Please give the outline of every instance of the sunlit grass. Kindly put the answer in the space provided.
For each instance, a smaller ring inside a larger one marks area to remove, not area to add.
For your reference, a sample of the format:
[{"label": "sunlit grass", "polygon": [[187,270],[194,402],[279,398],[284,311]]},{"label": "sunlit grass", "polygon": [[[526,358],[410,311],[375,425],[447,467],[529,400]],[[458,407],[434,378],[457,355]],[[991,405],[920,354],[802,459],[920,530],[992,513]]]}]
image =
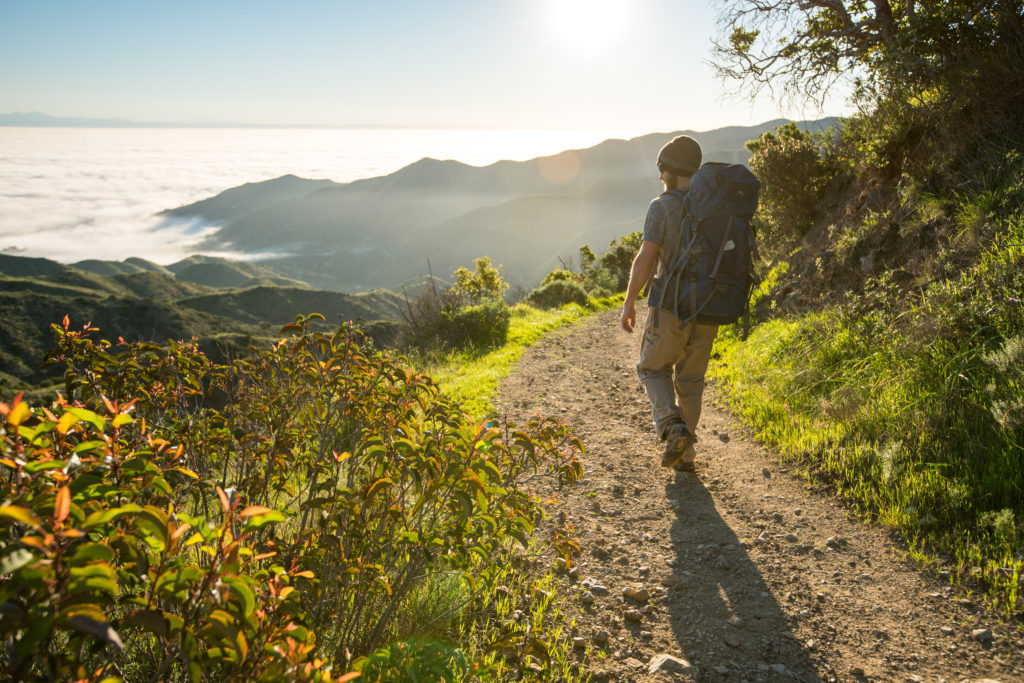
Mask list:
[{"label": "sunlit grass", "polygon": [[458,398],[473,416],[480,418],[493,410],[492,400],[501,380],[508,375],[526,350],[545,334],[563,326],[575,323],[593,313],[622,305],[623,294],[592,300],[587,307],[569,304],[559,309],[539,310],[523,304],[513,306],[507,342],[500,348],[484,352],[474,351],[462,351],[452,352],[441,358],[426,362],[423,369],[437,379],[446,393]]},{"label": "sunlit grass", "polygon": [[[969,588],[984,588],[991,603],[1008,616],[1021,612],[1018,581],[1024,562],[1018,553],[1024,533],[1024,451],[1020,427],[1004,416],[1016,416],[1024,403],[1024,372],[1008,366],[1016,358],[1021,322],[1013,303],[1024,255],[1018,246],[995,247],[958,281],[941,283],[894,317],[882,307],[867,311],[842,307],[763,323],[743,343],[727,328],[719,337],[709,373],[726,403],[786,460],[797,463],[811,479],[827,484],[874,519],[901,532],[913,557],[925,564],[944,563],[953,580]],[[933,332],[946,327],[955,338]]]}]

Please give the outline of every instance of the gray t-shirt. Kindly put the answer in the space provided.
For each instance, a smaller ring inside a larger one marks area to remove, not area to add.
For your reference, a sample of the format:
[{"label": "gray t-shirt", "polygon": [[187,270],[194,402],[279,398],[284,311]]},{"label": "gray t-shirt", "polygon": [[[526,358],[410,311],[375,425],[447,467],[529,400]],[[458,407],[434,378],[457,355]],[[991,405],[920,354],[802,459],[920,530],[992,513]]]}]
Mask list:
[{"label": "gray t-shirt", "polygon": [[684,238],[682,224],[684,205],[683,201],[689,188],[667,191],[652,201],[649,207],[643,231],[643,240],[660,244],[659,262],[655,275],[655,286],[675,263],[684,246]]}]

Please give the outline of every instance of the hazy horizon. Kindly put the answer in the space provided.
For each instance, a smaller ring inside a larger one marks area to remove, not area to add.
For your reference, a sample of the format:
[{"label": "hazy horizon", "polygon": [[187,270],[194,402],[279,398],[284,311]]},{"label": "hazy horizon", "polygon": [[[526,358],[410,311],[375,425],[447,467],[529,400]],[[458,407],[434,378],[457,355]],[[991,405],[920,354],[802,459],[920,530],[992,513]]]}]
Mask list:
[{"label": "hazy horizon", "polygon": [[[647,134],[642,131],[526,131],[366,129],[315,129],[73,128],[0,126],[0,148],[6,151],[0,167],[0,252],[12,255],[42,257],[68,263],[91,258],[117,261],[135,255],[164,265],[190,255],[211,226],[165,222],[156,213],[198,201],[245,183],[259,182],[286,175],[343,182],[386,175],[426,157],[455,160],[479,167],[505,159],[523,160],[596,145],[606,139]],[[253,260],[253,255],[203,251],[210,254]]]}]

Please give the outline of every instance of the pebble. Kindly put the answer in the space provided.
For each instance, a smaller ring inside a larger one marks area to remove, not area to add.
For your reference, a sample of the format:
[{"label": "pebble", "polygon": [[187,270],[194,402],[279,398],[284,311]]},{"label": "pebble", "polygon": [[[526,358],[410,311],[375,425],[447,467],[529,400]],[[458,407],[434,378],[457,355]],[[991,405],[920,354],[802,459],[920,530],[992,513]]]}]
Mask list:
[{"label": "pebble", "polygon": [[593,640],[597,645],[602,646],[607,645],[610,640],[610,634],[607,630],[599,629],[594,632],[593,636]]},{"label": "pebble", "polygon": [[887,631],[880,629],[873,629],[872,633],[874,637],[881,640],[888,639],[889,635]]},{"label": "pebble", "polygon": [[623,615],[624,619],[627,621],[638,623],[642,622],[643,618],[643,613],[638,610],[633,609],[631,610],[626,610]]},{"label": "pebble", "polygon": [[766,478],[770,478],[771,476],[771,471],[766,467],[762,469],[762,475]]},{"label": "pebble", "polygon": [[575,566],[568,570],[568,575],[571,579],[575,580],[579,579],[581,573],[579,567]]},{"label": "pebble", "polygon": [[940,631],[943,635],[950,636],[955,633],[954,628],[947,626],[940,627]]},{"label": "pebble", "polygon": [[673,574],[662,578],[660,581],[661,585],[668,587],[672,587],[679,584],[679,578]]},{"label": "pebble", "polygon": [[653,639],[653,633],[650,631],[645,630],[640,632],[640,636],[642,639],[649,640]]},{"label": "pebble", "polygon": [[797,543],[800,539],[795,533],[790,533],[785,536],[785,540],[790,543]]},{"label": "pebble", "polygon": [[796,516],[800,516],[803,514],[803,510],[800,508],[795,508],[792,513]]},{"label": "pebble", "polygon": [[862,667],[858,666],[852,666],[849,671],[852,676],[865,676],[865,671]]},{"label": "pebble", "polygon": [[763,545],[768,543],[770,539],[769,535],[768,535],[767,531],[763,531],[755,540],[755,544]]},{"label": "pebble", "polygon": [[580,595],[580,602],[586,605],[591,605],[595,603],[595,597],[590,591],[586,591]]},{"label": "pebble", "polygon": [[727,632],[723,636],[723,642],[728,646],[734,648],[740,648],[740,640],[735,634]]},{"label": "pebble", "polygon": [[587,639],[580,637],[574,637],[572,641],[574,649],[581,650],[585,649],[587,645]]},{"label": "pebble", "polygon": [[644,667],[643,663],[633,657],[629,657],[623,661],[623,665],[631,669],[640,669]]},{"label": "pebble", "polygon": [[744,624],[743,619],[740,617],[735,615],[730,617],[727,621],[728,624],[736,628],[741,628]]},{"label": "pebble", "polygon": [[610,591],[608,588],[602,585],[596,580],[592,578],[587,578],[582,582],[582,586],[595,596],[601,596],[608,595]]},{"label": "pebble", "polygon": [[627,598],[634,601],[645,604],[649,602],[650,598],[650,592],[645,588],[629,587],[623,590],[623,597]]},{"label": "pebble", "polygon": [[835,537],[830,537],[825,542],[826,546],[835,550],[838,550],[842,548],[841,541]]},{"label": "pebble", "polygon": [[991,630],[980,628],[972,630],[972,637],[987,648],[991,645],[994,638]]},{"label": "pebble", "polygon": [[648,666],[648,672],[653,675],[659,672],[664,672],[686,675],[697,678],[697,669],[691,663],[686,660],[675,657],[666,653],[653,656]]}]

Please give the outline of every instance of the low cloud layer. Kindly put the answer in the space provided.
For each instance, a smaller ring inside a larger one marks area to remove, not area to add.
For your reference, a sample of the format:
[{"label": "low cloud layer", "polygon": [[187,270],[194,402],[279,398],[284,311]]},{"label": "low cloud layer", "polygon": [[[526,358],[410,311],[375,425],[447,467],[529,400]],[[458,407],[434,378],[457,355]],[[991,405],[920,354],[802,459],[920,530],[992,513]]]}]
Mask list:
[{"label": "low cloud layer", "polygon": [[119,260],[136,255],[165,265],[195,252],[196,245],[216,226],[164,222],[156,213],[203,199],[246,182],[258,182],[290,173],[305,178],[327,178],[340,182],[387,174],[424,157],[453,158],[474,165],[485,165],[501,159],[527,159],[571,148],[593,145],[614,133],[590,131],[509,131],[318,130],[74,129],[0,128],[0,249],[6,253],[72,262],[90,258]]}]

